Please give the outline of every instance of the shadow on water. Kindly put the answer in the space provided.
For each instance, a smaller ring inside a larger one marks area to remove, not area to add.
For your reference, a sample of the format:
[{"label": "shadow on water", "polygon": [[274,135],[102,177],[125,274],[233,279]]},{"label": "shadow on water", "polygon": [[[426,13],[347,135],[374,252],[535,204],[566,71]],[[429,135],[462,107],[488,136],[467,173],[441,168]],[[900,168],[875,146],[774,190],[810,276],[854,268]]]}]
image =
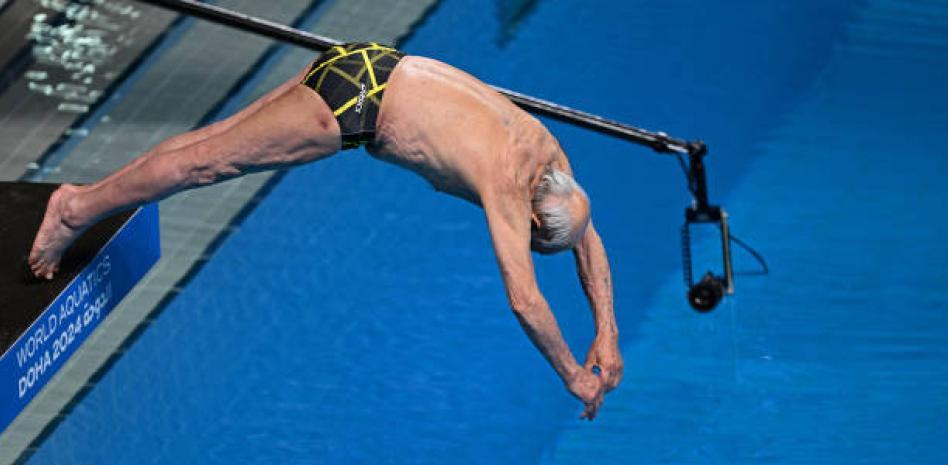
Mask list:
[{"label": "shadow on water", "polygon": [[515,36],[524,22],[534,11],[540,2],[540,0],[495,0],[499,26],[499,31],[497,39],[497,43],[498,47],[502,48],[506,47]]}]

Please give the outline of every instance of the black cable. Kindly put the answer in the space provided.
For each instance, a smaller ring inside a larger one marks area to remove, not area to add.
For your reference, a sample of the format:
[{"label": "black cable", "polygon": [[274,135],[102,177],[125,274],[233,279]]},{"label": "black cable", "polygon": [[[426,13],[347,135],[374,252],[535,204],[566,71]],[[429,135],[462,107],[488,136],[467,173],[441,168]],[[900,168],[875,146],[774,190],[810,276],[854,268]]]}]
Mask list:
[{"label": "black cable", "polygon": [[687,183],[686,187],[690,193],[694,196],[696,195],[696,190],[694,185],[694,181],[691,176],[687,165],[681,153],[675,152],[675,156],[684,175]]},{"label": "black cable", "polygon": [[769,275],[769,267],[762,255],[750,246],[732,234],[730,236],[730,240],[738,245],[753,256],[763,268],[759,271],[749,271],[734,273],[735,275],[748,276],[754,276]]}]

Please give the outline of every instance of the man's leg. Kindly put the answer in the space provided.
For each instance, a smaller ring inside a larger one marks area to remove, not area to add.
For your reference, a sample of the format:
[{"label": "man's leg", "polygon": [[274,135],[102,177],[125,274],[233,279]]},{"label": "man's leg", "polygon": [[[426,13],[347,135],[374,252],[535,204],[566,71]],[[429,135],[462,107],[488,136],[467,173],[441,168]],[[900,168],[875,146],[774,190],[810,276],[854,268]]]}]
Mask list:
[{"label": "man's leg", "polygon": [[284,93],[300,84],[307,73],[307,69],[303,69],[294,76],[230,117],[213,123],[207,126],[172,137],[164,141],[151,150],[160,152],[180,148],[221,133],[229,129]]},{"label": "man's leg", "polygon": [[134,169],[154,154],[179,149],[192,144],[222,133],[228,130],[254,113],[262,107],[298,85],[306,75],[307,70],[305,69],[258,99],[238,112],[229,117],[206,126],[171,137],[163,141],[110,176],[123,176],[125,171]]},{"label": "man's leg", "polygon": [[297,84],[287,84],[283,91],[269,94],[261,99],[270,98],[221,122],[213,129],[199,129],[185,141],[181,139],[173,143],[160,144],[119,171],[97,183],[87,186],[65,185],[55,192],[48,203],[46,215],[35,240],[29,258],[29,264],[35,275],[49,279],[57,270],[62,253],[81,231],[103,217],[169,196],[182,190],[208,185],[251,172],[297,165],[325,157],[339,151],[341,142],[338,124],[324,101],[313,90]]}]

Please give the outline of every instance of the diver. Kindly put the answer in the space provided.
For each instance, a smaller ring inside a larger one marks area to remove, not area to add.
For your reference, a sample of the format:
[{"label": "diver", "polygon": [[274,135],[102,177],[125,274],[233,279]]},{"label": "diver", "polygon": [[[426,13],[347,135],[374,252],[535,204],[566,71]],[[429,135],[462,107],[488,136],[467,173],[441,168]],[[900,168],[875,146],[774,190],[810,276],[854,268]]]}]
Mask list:
[{"label": "diver", "polygon": [[[569,392],[585,404],[581,418],[594,419],[606,393],[618,386],[623,374],[623,362],[618,349],[610,270],[604,247],[590,219],[590,200],[575,180],[566,155],[550,132],[536,119],[478,79],[447,64],[420,56],[407,56],[394,49],[374,43],[355,43],[333,47],[294,77],[227,119],[165,140],[118,171],[91,185],[63,185],[53,194],[27,260],[33,275],[50,280],[57,271],[62,253],[83,230],[106,216],[168,197],[179,191],[206,186],[256,171],[283,168],[323,159],[344,149],[364,146],[373,157],[409,169],[427,179],[436,190],[459,197],[483,208],[510,306],[527,335],[561,378]],[[582,366],[575,360],[536,281],[531,250],[546,254],[573,249],[579,277],[592,309],[596,334]]]}]

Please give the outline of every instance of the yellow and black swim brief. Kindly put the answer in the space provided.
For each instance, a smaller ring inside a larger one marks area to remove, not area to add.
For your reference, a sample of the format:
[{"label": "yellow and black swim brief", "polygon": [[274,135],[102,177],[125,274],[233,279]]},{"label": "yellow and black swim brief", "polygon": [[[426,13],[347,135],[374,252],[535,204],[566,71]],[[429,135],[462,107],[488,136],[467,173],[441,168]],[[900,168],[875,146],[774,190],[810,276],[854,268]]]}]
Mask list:
[{"label": "yellow and black swim brief", "polygon": [[383,94],[390,74],[398,62],[405,55],[395,49],[372,42],[368,43],[352,43],[333,47],[321,55],[313,64],[302,83],[316,91],[324,100],[333,112],[340,126],[343,149],[355,148],[373,140],[375,132],[376,122]]}]

